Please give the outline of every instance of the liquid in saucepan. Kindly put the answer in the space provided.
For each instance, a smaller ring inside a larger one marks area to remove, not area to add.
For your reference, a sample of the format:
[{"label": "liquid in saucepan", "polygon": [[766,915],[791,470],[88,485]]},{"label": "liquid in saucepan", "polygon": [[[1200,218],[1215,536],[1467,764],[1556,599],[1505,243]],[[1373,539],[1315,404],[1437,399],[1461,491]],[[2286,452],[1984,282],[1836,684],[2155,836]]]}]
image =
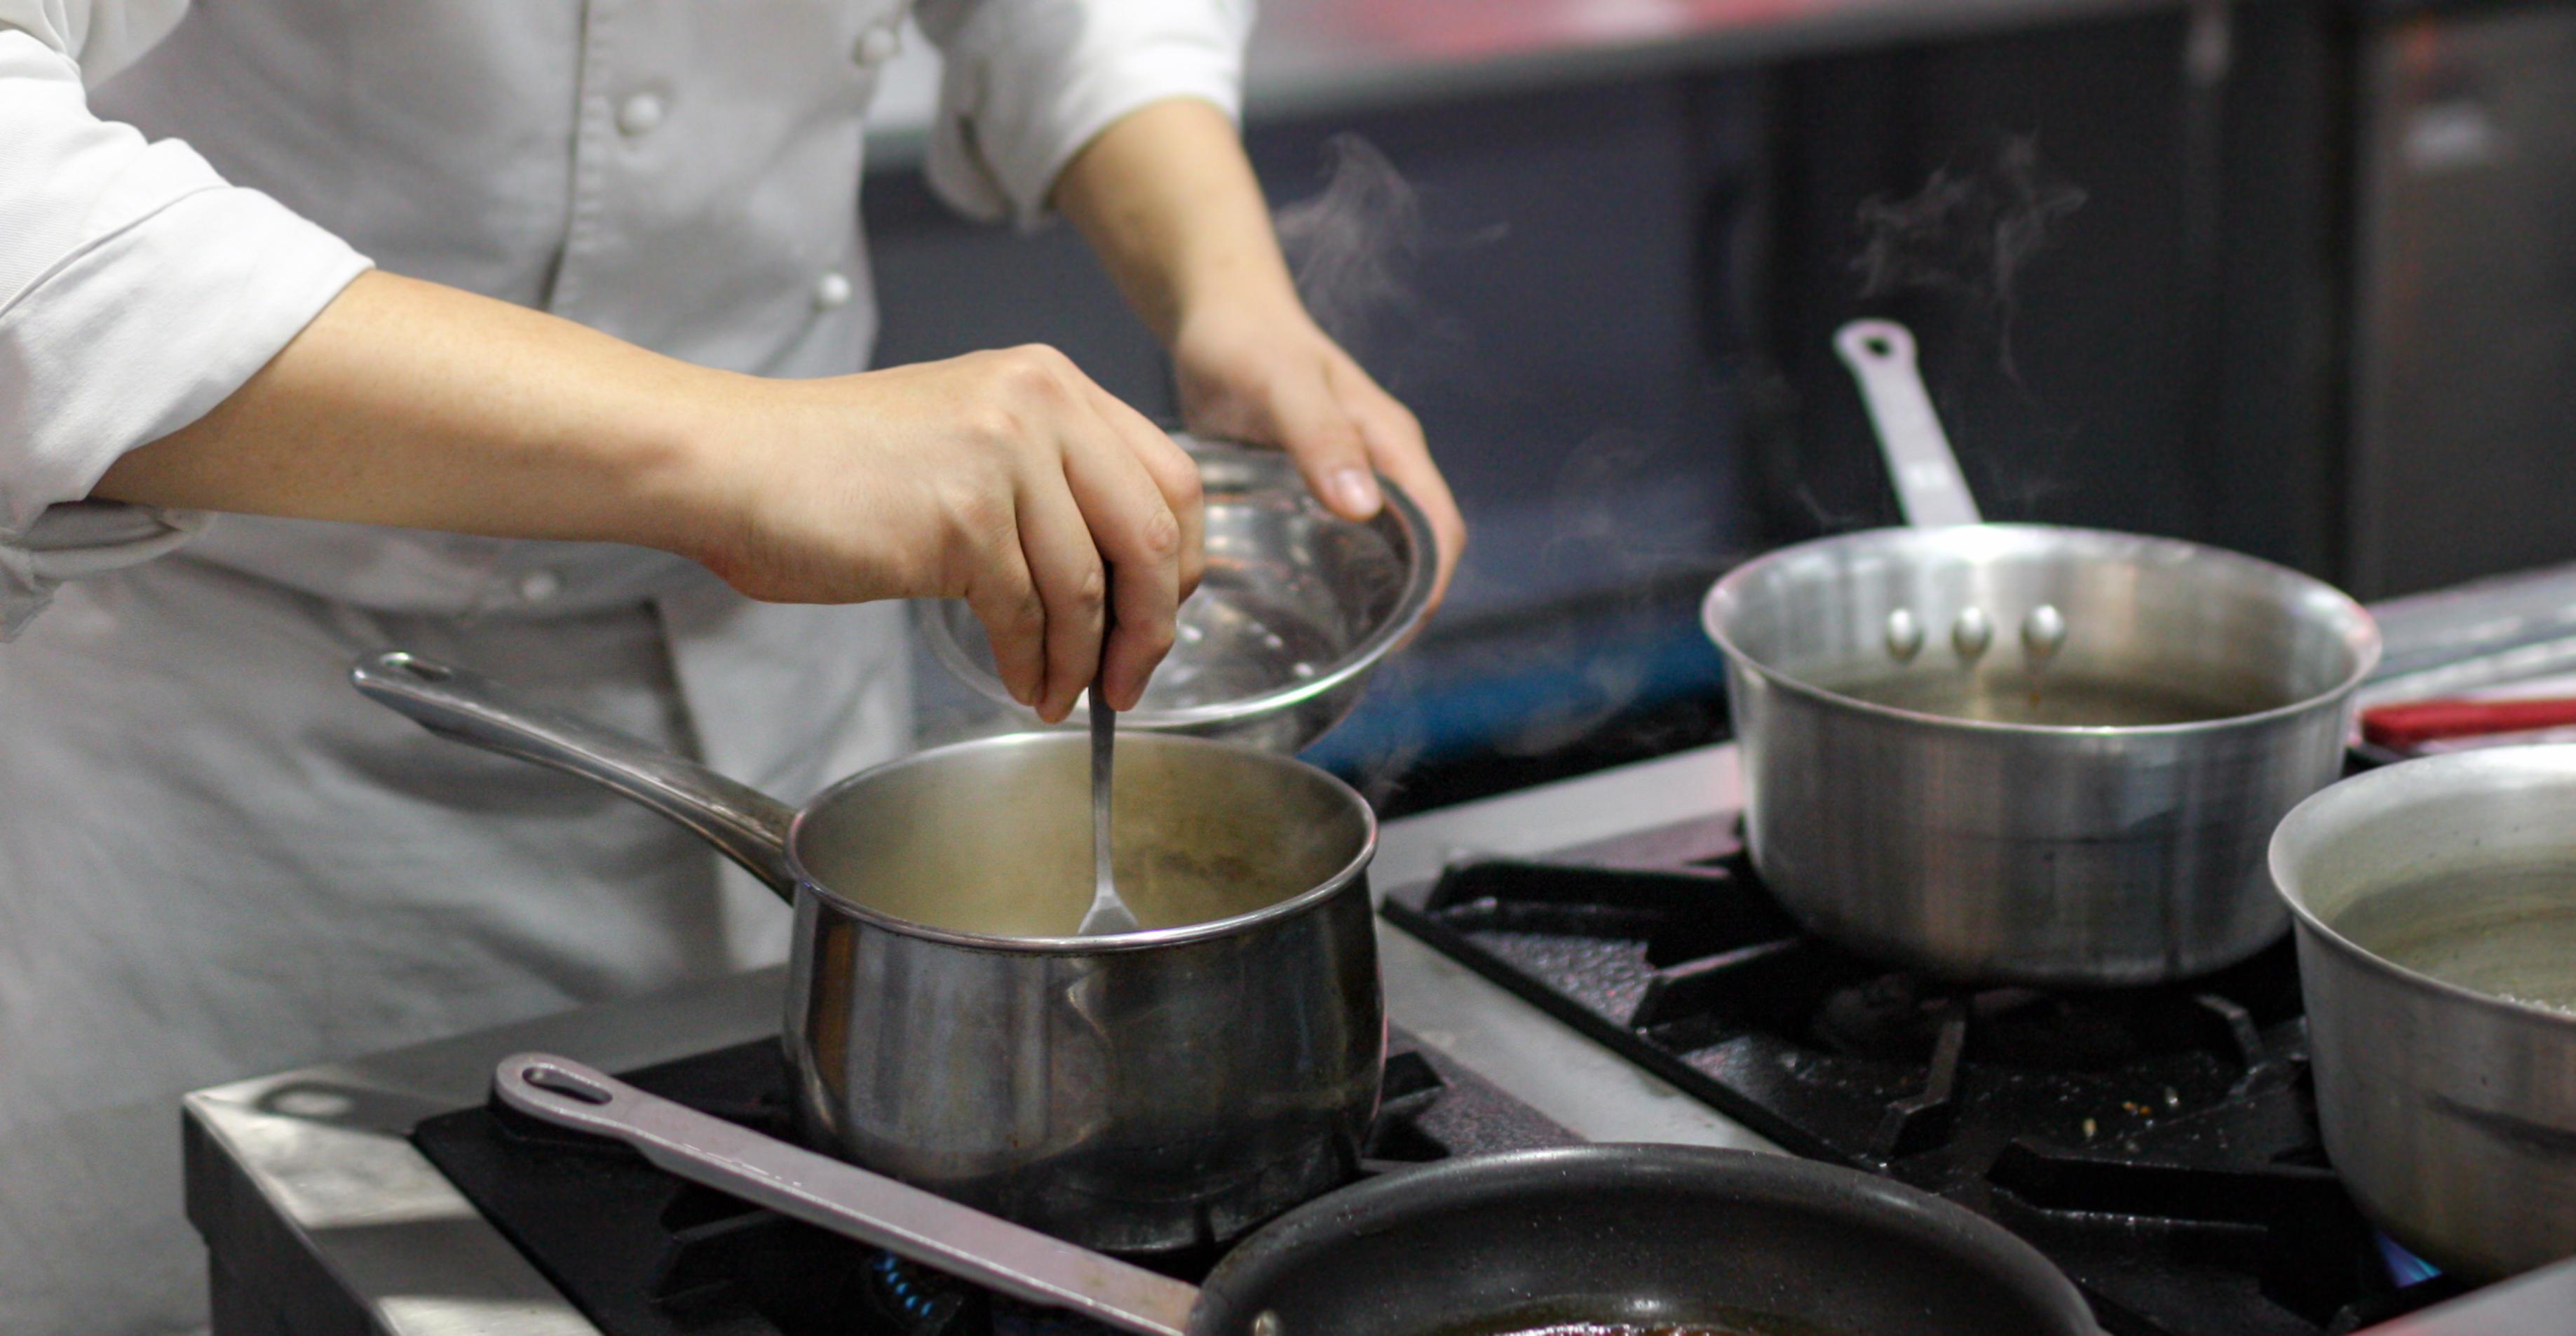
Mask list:
[{"label": "liquid in saucepan", "polygon": [[2548,864],[2458,871],[2426,877],[2367,894],[2330,921],[2336,931],[2374,955],[2427,976],[2483,994],[2576,1015],[2576,865]]},{"label": "liquid in saucepan", "polygon": [[2283,693],[2253,685],[2203,680],[2180,674],[2174,681],[2116,678],[2054,670],[2035,674],[2023,668],[2001,666],[1969,675],[1930,666],[1892,673],[1879,668],[1851,675],[1817,675],[1814,685],[1846,697],[1917,713],[1962,720],[2068,727],[2133,727],[2193,723],[2257,713],[2291,703]]}]

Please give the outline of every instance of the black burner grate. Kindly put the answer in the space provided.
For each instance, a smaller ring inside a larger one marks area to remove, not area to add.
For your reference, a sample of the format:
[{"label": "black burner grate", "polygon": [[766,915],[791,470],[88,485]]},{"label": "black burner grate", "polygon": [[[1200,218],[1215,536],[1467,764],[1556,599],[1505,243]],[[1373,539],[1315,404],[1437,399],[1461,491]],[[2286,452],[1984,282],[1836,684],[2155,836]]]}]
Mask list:
[{"label": "black burner grate", "polygon": [[[618,1143],[554,1127],[494,1104],[430,1118],[415,1127],[412,1142],[607,1336],[1105,1336],[1109,1329],[1062,1313],[1027,1307],[810,1226],[670,1177]],[[1398,1030],[1392,1039],[1381,1103],[1365,1152],[1372,1167],[1575,1142],[1575,1135],[1444,1058],[1420,1049]],[[625,1079],[647,1090],[777,1136],[789,1135],[788,1074],[778,1043],[768,1039],[630,1073]],[[1157,1260],[1153,1265],[1195,1279],[1213,1257]]]},{"label": "black burner grate", "polygon": [[1659,868],[1488,859],[1451,866],[1418,907],[1392,899],[1384,912],[1397,924],[1794,1152],[1874,1170],[1960,1202],[2006,1224],[2045,1250],[2085,1288],[2111,1336],[2307,1336],[2348,1331],[2459,1292],[2445,1279],[2398,1290],[2317,1145],[2294,955],[2287,943],[2217,975],[2171,987],[2083,993],[1955,989],[1875,963],[1802,933],[1769,896],[1732,842],[1719,855]]}]

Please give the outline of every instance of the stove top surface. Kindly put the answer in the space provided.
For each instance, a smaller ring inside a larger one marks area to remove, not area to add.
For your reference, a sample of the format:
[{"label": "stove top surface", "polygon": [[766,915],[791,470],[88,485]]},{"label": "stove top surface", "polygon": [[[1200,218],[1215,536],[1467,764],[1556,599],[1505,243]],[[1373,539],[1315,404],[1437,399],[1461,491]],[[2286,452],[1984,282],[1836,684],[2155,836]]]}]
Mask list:
[{"label": "stove top surface", "polygon": [[2354,1331],[2461,1292],[2378,1240],[2350,1203],[2318,1144],[2295,959],[2288,942],[2217,975],[2163,987],[2094,992],[1953,988],[1861,958],[1802,932],[1770,898],[1724,825],[1683,838],[1594,849],[1602,861],[1478,860],[1451,865],[1424,895],[1390,901],[1385,912],[1398,925],[1795,1153],[1869,1169],[1945,1196],[2004,1224],[2040,1247],[2083,1286],[2111,1336],[2306,1336]]},{"label": "stove top surface", "polygon": [[[607,1336],[1028,1336],[1108,1333],[1109,1328],[1067,1314],[1028,1307],[883,1252],[671,1177],[619,1143],[560,1129],[490,1103],[426,1119],[412,1133],[413,1144]],[[1398,1030],[1392,1037],[1381,1108],[1365,1150],[1367,1168],[1379,1171],[1466,1154],[1568,1144],[1582,1138]],[[789,1068],[773,1039],[736,1045],[625,1074],[637,1086],[782,1138],[789,1137]],[[1214,1263],[1213,1255],[1156,1259],[1150,1264],[1195,1281]]]},{"label": "stove top surface", "polygon": [[[1425,1041],[1420,1062],[1442,1081],[1428,1101],[1400,1058],[1390,1100],[1431,1146],[1385,1133],[1379,1153],[1409,1159],[1526,1144],[1440,1123],[1498,1101],[1501,1123],[1536,1135],[1788,1150],[1861,1165],[1952,1194],[2038,1242],[2086,1287],[2112,1336],[2345,1332],[2447,1291],[2393,1283],[2317,1151],[2289,961],[2278,955],[2188,987],[2082,998],[2012,992],[1955,995],[1850,958],[1789,931],[1730,842],[1737,780],[1731,749],[1717,747],[1388,823],[1377,864],[1390,906],[1379,936],[1391,1017]],[[495,1061],[523,1050],[561,1052],[755,1123],[776,1118],[778,969],[190,1093],[183,1122],[189,1215],[207,1239],[218,1336],[307,1336],[363,1330],[398,1336],[609,1336],[624,1332],[890,1332],[1081,1331],[1054,1315],[944,1306],[936,1285],[857,1248],[681,1186],[618,1149],[545,1146],[480,1108]],[[2576,1292],[2576,1260],[2373,1329],[2373,1336],[2561,1336]],[[782,1268],[811,1278],[762,1289]]]}]

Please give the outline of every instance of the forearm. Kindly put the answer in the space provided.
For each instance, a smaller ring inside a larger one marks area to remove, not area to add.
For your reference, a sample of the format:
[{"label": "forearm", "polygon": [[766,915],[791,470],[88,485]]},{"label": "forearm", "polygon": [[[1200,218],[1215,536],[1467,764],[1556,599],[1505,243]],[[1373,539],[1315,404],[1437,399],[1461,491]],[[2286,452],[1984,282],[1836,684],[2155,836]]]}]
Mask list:
[{"label": "forearm", "polygon": [[561,319],[438,285],[372,272],[356,281],[262,370],[197,422],[120,458],[92,492],[99,498],[177,507],[385,524],[509,537],[618,541],[676,548],[686,545],[687,416],[674,409],[721,391],[722,374],[686,365]]},{"label": "forearm", "polygon": [[[696,368],[545,314],[414,280],[363,275],[239,390],[189,427],[123,456],[92,492],[100,498],[180,507],[383,524],[505,537],[626,542],[696,558],[747,595],[776,601],[845,603],[897,597],[963,597],[984,618],[1006,684],[1050,721],[1066,717],[1079,690],[1100,679],[1119,708],[1131,708],[1172,639],[1174,606],[1198,577],[1200,524],[1194,471],[1174,442],[1050,350],[1022,348],[833,378],[767,379]],[[1104,628],[1103,597],[1116,606],[1115,630]]]},{"label": "forearm", "polygon": [[1213,305],[1260,306],[1304,318],[1261,191],[1232,124],[1219,109],[1193,98],[1152,104],[1115,122],[1075,156],[1057,179],[1053,202],[1081,231],[1138,314],[1159,339],[1170,345],[1187,315]]}]

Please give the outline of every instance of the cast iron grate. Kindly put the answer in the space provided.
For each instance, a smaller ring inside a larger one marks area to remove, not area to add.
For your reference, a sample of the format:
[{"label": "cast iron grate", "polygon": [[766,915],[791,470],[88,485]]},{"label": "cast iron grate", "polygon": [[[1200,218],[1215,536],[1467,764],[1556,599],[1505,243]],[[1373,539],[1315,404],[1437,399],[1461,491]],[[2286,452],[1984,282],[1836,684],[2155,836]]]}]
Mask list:
[{"label": "cast iron grate", "polygon": [[1484,859],[1450,866],[1419,906],[1391,898],[1384,913],[1399,925],[1795,1153],[1867,1168],[1938,1193],[2007,1224],[2049,1254],[2084,1287],[2111,1336],[2306,1336],[2351,1331],[2459,1292],[2447,1279],[2399,1289],[2318,1148],[2294,955],[2287,942],[2220,974],[2176,986],[2086,993],[1950,987],[1870,961],[1803,933],[1762,889],[1740,847],[1657,868]]},{"label": "cast iron grate", "polygon": [[[563,1130],[489,1103],[428,1119],[415,1128],[411,1140],[546,1277],[608,1336],[1104,1336],[1110,1329],[1065,1314],[1023,1306],[936,1272],[668,1176],[616,1142]],[[1364,1151],[1370,1168],[1574,1142],[1574,1134],[1396,1031],[1392,1038],[1379,1115]],[[779,1137],[789,1135],[788,1072],[775,1039],[705,1053],[626,1075],[643,1088]],[[1156,1261],[1161,1268],[1196,1279],[1214,1260],[1210,1256]]]}]

